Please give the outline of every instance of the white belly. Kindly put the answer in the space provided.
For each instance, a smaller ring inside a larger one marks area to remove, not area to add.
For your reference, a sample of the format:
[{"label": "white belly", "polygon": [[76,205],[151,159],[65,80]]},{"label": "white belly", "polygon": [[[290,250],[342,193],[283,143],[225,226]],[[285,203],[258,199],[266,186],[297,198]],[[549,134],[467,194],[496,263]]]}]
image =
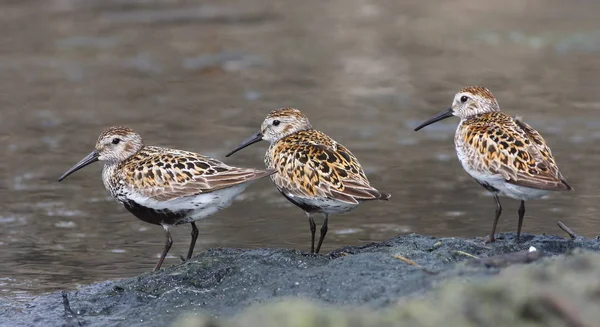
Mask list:
[{"label": "white belly", "polygon": [[504,177],[498,174],[484,173],[472,169],[465,154],[460,146],[457,146],[457,155],[460,162],[466,172],[481,184],[487,184],[492,188],[497,190],[497,194],[520,200],[531,200],[538,199],[550,193],[552,191],[536,189],[520,186],[507,182]]},{"label": "white belly", "polygon": [[291,201],[296,203],[302,208],[310,212],[317,212],[331,214],[343,213],[352,210],[358,206],[357,204],[348,203],[330,199],[320,198],[313,198],[295,197],[289,194],[286,194],[286,197]]},{"label": "white belly", "polygon": [[248,187],[251,182],[248,182],[231,187],[207,193],[190,196],[167,201],[159,201],[133,194],[128,195],[129,200],[133,200],[140,205],[149,208],[159,211],[164,210],[175,212],[190,211],[183,218],[172,224],[177,225],[191,222],[208,217],[218,211],[231,205],[234,199]]},{"label": "white belly", "polygon": [[514,199],[521,200],[533,200],[538,199],[552,192],[550,191],[530,188],[516,185],[505,182],[501,188],[499,194],[507,196]]}]

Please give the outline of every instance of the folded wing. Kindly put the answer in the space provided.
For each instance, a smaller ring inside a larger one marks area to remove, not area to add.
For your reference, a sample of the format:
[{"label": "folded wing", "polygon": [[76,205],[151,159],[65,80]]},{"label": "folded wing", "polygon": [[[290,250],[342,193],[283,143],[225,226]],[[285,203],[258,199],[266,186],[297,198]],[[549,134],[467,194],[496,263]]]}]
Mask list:
[{"label": "folded wing", "polygon": [[316,137],[305,137],[306,142],[291,142],[292,146],[286,147],[284,143],[280,144],[282,150],[274,152],[273,160],[279,172],[272,177],[278,187],[288,196],[303,197],[320,197],[355,204],[362,200],[388,199],[391,195],[379,191],[371,186],[357,159],[348,149],[332,140],[323,140],[324,133]]},{"label": "folded wing", "polygon": [[156,201],[166,201],[199,194],[211,192],[255,180],[273,174],[275,170],[260,170],[244,168],[231,167],[215,159],[184,151],[166,153],[148,146],[145,159],[134,167],[126,169],[129,179],[134,181],[135,191],[141,195]]},{"label": "folded wing", "polygon": [[[508,183],[531,188],[545,190],[567,190],[571,189],[559,171],[551,152],[540,134],[526,123],[500,112],[495,112],[479,116],[476,121],[472,121],[467,124],[462,124],[460,133],[464,141],[463,151],[467,158],[472,169],[481,173],[500,174]],[[493,119],[485,115],[494,115]]]}]

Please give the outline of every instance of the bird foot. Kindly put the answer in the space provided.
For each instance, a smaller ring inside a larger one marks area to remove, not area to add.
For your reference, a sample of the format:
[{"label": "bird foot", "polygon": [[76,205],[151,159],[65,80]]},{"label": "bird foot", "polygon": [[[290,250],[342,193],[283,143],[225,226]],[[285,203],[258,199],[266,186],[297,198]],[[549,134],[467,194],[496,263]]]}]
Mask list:
[{"label": "bird foot", "polygon": [[492,243],[496,241],[496,237],[495,239],[494,235],[489,235],[484,242],[484,244],[487,244]]}]

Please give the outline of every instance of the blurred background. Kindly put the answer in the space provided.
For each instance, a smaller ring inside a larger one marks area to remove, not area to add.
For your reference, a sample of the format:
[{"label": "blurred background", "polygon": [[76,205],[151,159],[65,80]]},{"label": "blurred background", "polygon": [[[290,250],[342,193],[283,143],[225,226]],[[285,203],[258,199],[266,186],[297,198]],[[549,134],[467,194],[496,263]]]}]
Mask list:
[{"label": "blurred background", "polygon": [[[523,232],[563,234],[555,225],[558,219],[586,237],[600,235],[599,201],[600,79],[600,5],[597,1],[521,0],[491,1],[469,0],[416,1],[404,0],[212,0],[8,0],[0,2],[0,119],[2,151],[0,233],[0,291],[23,300],[34,294],[112,278],[130,277],[151,270],[165,242],[162,229],[138,220],[109,197],[101,182],[101,164],[95,164],[58,183],[56,178],[91,151],[100,132],[110,125],[130,125],[144,137],[146,144],[172,147],[203,153],[239,166],[264,167],[265,141],[225,159],[224,154],[257,129],[268,112],[284,105],[302,109],[315,126],[351,149],[361,162],[374,186],[393,195],[390,202],[367,202],[351,213],[331,217],[323,252],[346,245],[360,245],[413,232],[437,236],[485,236],[491,229],[495,207],[492,197],[463,171],[454,153],[453,136],[459,119],[449,119],[413,133],[414,126],[449,106],[456,91],[467,85],[478,84],[490,87],[503,109],[512,115],[520,115],[547,139],[563,173],[576,192],[558,193],[528,203]],[[236,200],[233,206],[198,223],[200,234],[195,253],[214,247],[281,247],[309,251],[310,234],[305,214],[280,196],[269,180],[261,180]],[[190,242],[190,226],[173,227],[174,244],[164,268],[177,263]],[[504,211],[497,231],[516,231],[518,201],[503,198]]]}]

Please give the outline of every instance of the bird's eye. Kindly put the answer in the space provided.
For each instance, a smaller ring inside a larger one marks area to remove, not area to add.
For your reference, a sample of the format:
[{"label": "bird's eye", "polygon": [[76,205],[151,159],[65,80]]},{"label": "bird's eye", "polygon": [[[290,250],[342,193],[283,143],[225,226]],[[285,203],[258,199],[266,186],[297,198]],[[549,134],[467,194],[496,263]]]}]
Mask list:
[{"label": "bird's eye", "polygon": [[115,138],[112,140],[112,144],[116,144],[115,145],[119,143],[120,143],[121,139],[119,138]]},{"label": "bird's eye", "polygon": [[272,122],[273,126],[277,126],[281,123],[280,122],[279,120],[275,120]]},{"label": "bird's eye", "polygon": [[464,95],[460,98],[460,100],[463,104],[464,103],[468,100],[468,97]]}]

